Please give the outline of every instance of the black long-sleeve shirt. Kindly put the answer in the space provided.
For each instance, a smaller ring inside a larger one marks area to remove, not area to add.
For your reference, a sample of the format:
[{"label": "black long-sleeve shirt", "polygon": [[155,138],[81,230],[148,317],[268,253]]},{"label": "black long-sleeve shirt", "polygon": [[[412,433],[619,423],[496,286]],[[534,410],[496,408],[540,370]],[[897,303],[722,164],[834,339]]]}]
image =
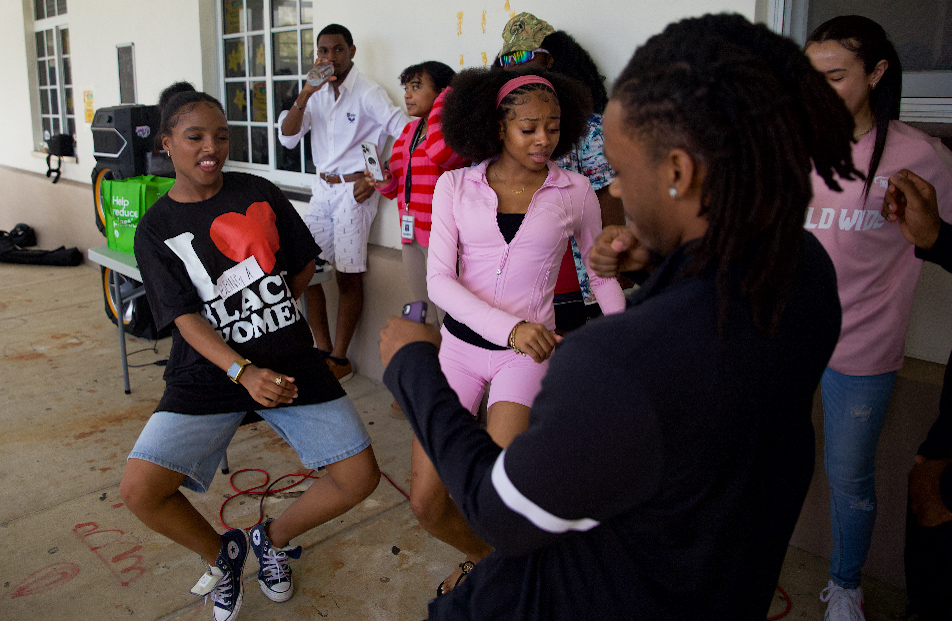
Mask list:
[{"label": "black long-sleeve shirt", "polygon": [[[946,367],[940,400],[939,415],[917,453],[929,459],[943,459],[952,457],[952,352]],[[928,250],[916,247],[915,251],[916,257],[935,263],[952,274],[952,225],[943,221],[940,225],[939,235],[935,244]],[[944,469],[940,482],[941,495],[944,504],[952,511],[952,464]]]},{"label": "black long-sleeve shirt", "polygon": [[682,246],[658,268],[624,313],[599,319],[568,336],[558,347],[531,412],[529,428],[503,452],[469,417],[440,373],[436,347],[427,343],[413,343],[396,352],[383,379],[396,397],[450,493],[477,534],[496,549],[453,592],[430,603],[430,619],[646,619],[764,620],[789,541],[812,475],[814,451],[811,411],[814,392],[839,335],[840,311],[832,263],[813,235],[804,232],[802,253],[790,301],[773,337],[754,329],[749,300],[740,294],[736,279],[731,283],[727,318],[720,336],[713,274],[685,277],[692,246]]}]

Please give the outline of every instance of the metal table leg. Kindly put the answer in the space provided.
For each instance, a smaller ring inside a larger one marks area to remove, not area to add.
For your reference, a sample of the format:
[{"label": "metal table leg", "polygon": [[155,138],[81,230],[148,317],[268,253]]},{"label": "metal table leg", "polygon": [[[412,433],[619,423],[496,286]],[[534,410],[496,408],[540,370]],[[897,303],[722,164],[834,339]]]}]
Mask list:
[{"label": "metal table leg", "polygon": [[123,322],[124,309],[120,283],[119,280],[119,273],[113,269],[110,274],[113,287],[115,293],[117,314],[116,319],[119,336],[120,351],[123,374],[124,386],[124,391],[126,395],[131,393],[126,350],[125,333]]}]

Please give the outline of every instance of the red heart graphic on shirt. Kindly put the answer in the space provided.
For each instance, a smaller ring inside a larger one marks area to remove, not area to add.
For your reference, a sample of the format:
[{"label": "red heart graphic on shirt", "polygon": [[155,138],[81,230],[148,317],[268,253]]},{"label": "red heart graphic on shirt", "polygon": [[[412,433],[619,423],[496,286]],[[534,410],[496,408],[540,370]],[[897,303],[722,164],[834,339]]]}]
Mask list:
[{"label": "red heart graphic on shirt", "polygon": [[253,255],[264,272],[269,274],[275,266],[276,260],[275,256],[280,247],[279,237],[275,224],[276,216],[268,202],[255,202],[249,206],[245,214],[232,212],[223,214],[216,218],[210,229],[210,237],[222,254],[239,263]]}]

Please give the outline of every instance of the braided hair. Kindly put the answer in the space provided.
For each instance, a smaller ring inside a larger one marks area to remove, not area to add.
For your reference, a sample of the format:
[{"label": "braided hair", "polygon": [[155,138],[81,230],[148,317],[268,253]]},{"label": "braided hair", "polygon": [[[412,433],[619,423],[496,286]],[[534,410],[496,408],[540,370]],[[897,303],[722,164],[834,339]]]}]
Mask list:
[{"label": "braided hair", "polygon": [[878,23],[866,17],[857,15],[834,17],[819,26],[810,34],[806,44],[835,41],[856,55],[862,61],[866,74],[872,73],[880,60],[887,60],[888,66],[876,88],[869,91],[869,103],[875,120],[876,136],[873,152],[865,182],[864,191],[867,196],[884,151],[890,120],[899,119],[902,84],[902,69],[898,54],[885,31]]},{"label": "braided hair", "polygon": [[[774,333],[791,292],[798,260],[806,208],[812,198],[811,165],[832,189],[841,190],[834,176],[851,179],[863,176],[854,168],[851,155],[851,118],[841,99],[793,42],[771,32],[764,25],[753,25],[740,15],[719,14],[687,19],[671,25],[639,48],[617,81],[611,97],[623,106],[626,126],[659,158],[674,148],[685,150],[703,171],[700,214],[708,219],[708,228],[695,251],[688,273],[695,275],[714,268],[720,329],[726,323],[729,274],[739,276],[741,294],[750,298],[755,326],[763,332]],[[737,266],[749,266],[739,274]]]},{"label": "braided hair", "polygon": [[586,131],[592,107],[590,94],[584,84],[560,74],[541,70],[516,71],[501,69],[492,70],[475,68],[463,70],[453,80],[443,110],[443,132],[446,143],[457,153],[476,163],[500,154],[502,150],[502,142],[499,136],[499,123],[506,120],[515,106],[524,102],[527,95],[533,92],[554,93],[547,86],[537,83],[526,84],[515,89],[502,100],[497,108],[495,101],[499,89],[511,79],[527,73],[544,77],[554,86],[561,116],[559,141],[551,157],[557,159],[571,150]]}]

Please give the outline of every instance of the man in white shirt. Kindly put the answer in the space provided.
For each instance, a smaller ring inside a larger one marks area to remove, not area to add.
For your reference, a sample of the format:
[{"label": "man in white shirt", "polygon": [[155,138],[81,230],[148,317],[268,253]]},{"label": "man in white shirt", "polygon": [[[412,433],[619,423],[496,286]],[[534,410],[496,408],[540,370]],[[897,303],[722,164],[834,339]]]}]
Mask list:
[{"label": "man in white shirt", "polygon": [[367,270],[367,245],[371,223],[376,214],[379,195],[363,176],[365,165],[360,145],[364,141],[374,142],[381,150],[389,136],[398,136],[409,119],[403,111],[394,105],[382,87],[360,74],[352,62],[356,50],[350,30],[338,24],[330,24],[317,35],[317,65],[331,63],[335,73],[317,88],[305,82],[292,107],[279,115],[279,141],[287,148],[294,148],[307,132],[311,132],[312,157],[318,172],[312,184],[312,197],[304,220],[322,251],[321,257],[335,265],[340,296],[335,339],[330,338],[324,293],[320,285],[309,287],[306,291],[309,321],[317,347],[325,352],[328,365],[340,381],[352,376],[352,366],[347,358],[347,351],[363,306],[362,274]]}]

